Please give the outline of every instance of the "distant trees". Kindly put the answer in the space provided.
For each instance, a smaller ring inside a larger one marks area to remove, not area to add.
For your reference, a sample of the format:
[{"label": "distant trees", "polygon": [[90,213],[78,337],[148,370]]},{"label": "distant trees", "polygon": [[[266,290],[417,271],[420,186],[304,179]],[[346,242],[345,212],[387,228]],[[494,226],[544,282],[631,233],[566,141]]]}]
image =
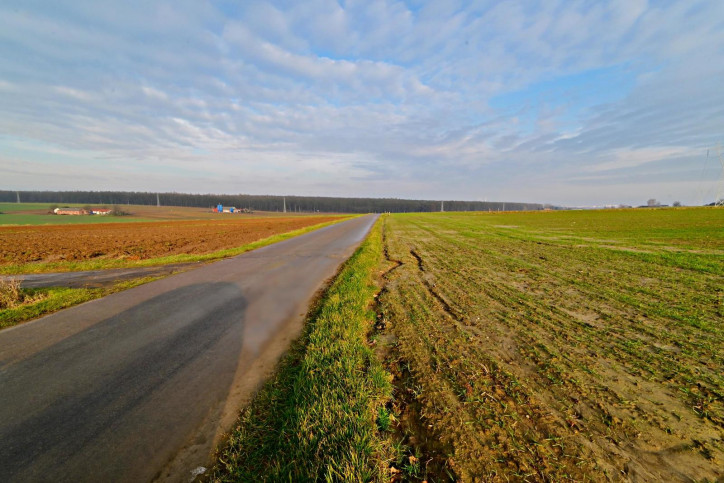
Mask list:
[{"label": "distant trees", "polygon": [[674,207],[681,207],[681,202],[677,201],[674,201],[673,204]]},{"label": "distant trees", "polygon": [[113,205],[113,206],[108,214],[111,216],[127,216],[131,214],[127,212],[122,209],[121,206],[117,205]]},{"label": "distant trees", "polygon": [[[285,197],[287,211],[307,213],[324,212],[343,213],[396,212],[427,212],[440,211],[441,201],[425,200],[411,200],[392,198],[352,198],[296,196],[207,194],[172,193],[159,193],[161,205],[210,208],[220,203],[225,206],[233,206],[241,210],[245,208],[254,211],[283,211]],[[157,194],[145,192],[120,192],[102,191],[98,192],[78,191],[26,191],[20,193],[24,202],[70,204],[85,204],[119,206],[129,204],[153,206],[157,204]],[[539,210],[543,209],[543,204],[510,202],[451,201],[444,200],[445,211],[506,211]],[[18,194],[14,191],[0,191],[0,202],[13,202]]]},{"label": "distant trees", "polygon": [[647,201],[647,206],[650,207],[656,207],[660,206],[660,204],[657,200],[652,198]]}]

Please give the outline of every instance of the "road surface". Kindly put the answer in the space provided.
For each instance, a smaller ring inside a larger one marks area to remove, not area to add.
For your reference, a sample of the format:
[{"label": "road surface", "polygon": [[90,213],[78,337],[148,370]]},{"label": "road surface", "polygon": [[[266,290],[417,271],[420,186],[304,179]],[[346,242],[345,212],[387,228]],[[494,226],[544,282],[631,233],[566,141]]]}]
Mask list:
[{"label": "road surface", "polygon": [[329,226],[311,233],[99,299],[0,332],[0,481],[189,481],[192,470],[208,461],[209,455],[225,430],[231,428],[240,405],[245,403],[300,331],[310,300],[361,242],[377,217],[365,216]]},{"label": "road surface", "polygon": [[76,288],[89,288],[113,285],[118,281],[127,280],[143,277],[168,275],[199,267],[205,262],[190,262],[157,266],[100,270],[68,272],[28,274],[9,276],[0,276],[0,281],[18,280],[23,288],[65,287]]}]

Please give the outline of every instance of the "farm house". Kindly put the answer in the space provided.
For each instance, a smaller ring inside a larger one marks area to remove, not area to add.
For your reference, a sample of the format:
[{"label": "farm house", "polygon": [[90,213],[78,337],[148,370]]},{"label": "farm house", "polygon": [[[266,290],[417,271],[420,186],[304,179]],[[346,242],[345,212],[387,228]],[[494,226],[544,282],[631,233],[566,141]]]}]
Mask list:
[{"label": "farm house", "polygon": [[80,208],[57,208],[52,211],[57,215],[86,215],[89,213],[85,210]]},{"label": "farm house", "polygon": [[88,210],[81,208],[71,208],[66,207],[62,208],[57,208],[52,211],[57,215],[107,215],[111,213],[112,209],[102,208],[93,208]]}]

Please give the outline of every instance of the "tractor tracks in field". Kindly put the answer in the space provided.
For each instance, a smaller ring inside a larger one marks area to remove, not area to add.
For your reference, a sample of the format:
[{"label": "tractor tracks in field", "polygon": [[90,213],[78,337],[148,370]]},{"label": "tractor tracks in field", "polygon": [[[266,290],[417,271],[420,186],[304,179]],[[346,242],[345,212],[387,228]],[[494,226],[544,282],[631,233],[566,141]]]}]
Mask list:
[{"label": "tractor tracks in field", "polygon": [[410,249],[410,255],[416,260],[418,269],[421,275],[420,278],[430,294],[439,304],[441,309],[454,320],[460,323],[464,322],[463,316],[458,313],[450,304],[435,288],[435,283],[431,282],[426,272],[422,258],[415,249]]},{"label": "tractor tracks in field", "polygon": [[[396,460],[389,464],[394,475],[398,471],[403,479],[422,480],[445,482],[456,480],[449,458],[454,448],[442,442],[425,417],[423,404],[419,398],[420,385],[412,372],[413,362],[406,360],[399,348],[398,334],[395,327],[394,310],[389,304],[393,304],[396,297],[397,283],[408,276],[424,280],[424,285],[443,307],[449,309],[449,305],[435,292],[431,283],[425,280],[425,272],[421,257],[413,250],[409,250],[410,256],[418,262],[415,270],[410,260],[402,260],[394,256],[390,249],[387,220],[384,220],[382,235],[383,252],[385,268],[380,275],[381,289],[376,298],[374,308],[377,318],[373,333],[376,354],[388,372],[393,375],[392,383],[394,396],[388,403],[386,409],[395,415],[395,422],[392,426],[389,438],[391,445],[400,449]],[[454,312],[448,312],[454,318]]]}]

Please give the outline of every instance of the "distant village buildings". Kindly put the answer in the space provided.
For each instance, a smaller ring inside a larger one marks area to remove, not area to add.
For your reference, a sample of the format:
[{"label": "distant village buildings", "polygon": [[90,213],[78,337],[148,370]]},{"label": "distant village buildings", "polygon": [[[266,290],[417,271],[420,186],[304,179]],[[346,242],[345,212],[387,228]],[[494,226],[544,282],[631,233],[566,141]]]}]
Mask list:
[{"label": "distant village buildings", "polygon": [[235,207],[226,207],[219,203],[215,208],[212,209],[212,212],[217,213],[254,213],[250,208],[243,208],[239,209]]},{"label": "distant village buildings", "polygon": [[87,211],[80,208],[57,208],[53,210],[56,215],[85,215],[89,213],[85,212]]},{"label": "distant village buildings", "polygon": [[83,208],[67,207],[63,207],[61,208],[56,208],[52,211],[57,215],[107,215],[113,210],[105,208],[95,208],[88,210]]}]

